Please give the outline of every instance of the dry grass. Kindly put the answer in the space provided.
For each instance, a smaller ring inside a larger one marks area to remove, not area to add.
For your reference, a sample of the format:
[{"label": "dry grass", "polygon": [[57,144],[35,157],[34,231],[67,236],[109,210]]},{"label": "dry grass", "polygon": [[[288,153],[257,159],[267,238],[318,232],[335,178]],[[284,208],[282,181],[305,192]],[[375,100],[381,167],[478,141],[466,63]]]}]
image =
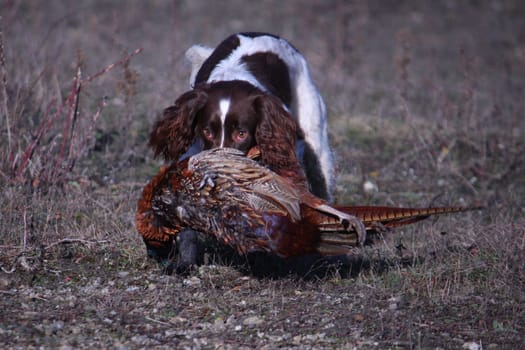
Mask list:
[{"label": "dry grass", "polygon": [[[525,188],[524,131],[525,7],[520,1],[409,3],[326,1],[263,1],[249,5],[234,0],[226,2],[189,1],[64,4],[60,1],[7,1],[1,5],[0,168],[0,290],[3,313],[0,317],[0,343],[4,348],[69,346],[74,348],[111,347],[267,348],[276,347],[428,349],[481,345],[485,348],[518,348],[524,344],[525,304]],[[257,278],[229,262],[203,267],[189,278],[161,275],[159,268],[147,260],[133,222],[136,201],[142,186],[158,167],[146,145],[147,133],[157,114],[187,88],[189,68],[183,62],[183,51],[193,43],[215,44],[230,33],[244,30],[271,31],[287,38],[308,57],[314,77],[330,108],[331,138],[338,158],[338,198],[341,203],[408,205],[449,204],[485,204],[486,210],[426,222],[389,234],[381,245],[359,252],[351,269],[330,270],[325,278],[302,280],[295,277]],[[379,190],[372,193],[362,190],[365,180],[374,182]],[[140,47],[144,51],[128,60],[124,58]]]}]

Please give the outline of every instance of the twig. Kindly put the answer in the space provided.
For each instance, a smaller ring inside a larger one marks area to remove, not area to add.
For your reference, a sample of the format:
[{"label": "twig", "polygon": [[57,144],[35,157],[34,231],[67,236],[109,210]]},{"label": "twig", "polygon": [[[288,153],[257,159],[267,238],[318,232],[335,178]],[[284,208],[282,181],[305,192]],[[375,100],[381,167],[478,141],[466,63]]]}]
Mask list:
[{"label": "twig", "polygon": [[93,135],[93,131],[97,121],[100,116],[102,111],[106,105],[107,103],[107,98],[108,97],[104,96],[99,103],[97,109],[95,113],[92,117],[92,119],[85,137],[83,141],[82,147],[78,147],[77,152],[75,155],[74,160],[79,159],[83,150],[85,150],[89,140],[90,140],[92,135]]},{"label": "twig", "polygon": [[[22,248],[22,251],[15,256],[13,265],[8,269],[0,265],[0,269],[5,273],[10,274],[15,273],[17,265],[19,265],[26,271],[34,271],[36,267],[31,265],[28,260],[26,248],[26,231],[24,228],[24,240]],[[38,258],[42,264],[44,252],[58,245],[66,244],[79,243],[87,245],[94,244],[101,244],[110,243],[110,240],[90,240],[70,238],[66,238],[52,243],[46,246],[41,246],[39,251],[38,256],[29,257],[29,259],[33,259]],[[25,219],[25,213],[24,216],[24,227],[26,226]]]},{"label": "twig", "polygon": [[74,113],[75,113],[75,106],[78,101],[78,97],[80,90],[80,68],[78,67],[77,73],[73,81],[72,91],[68,97],[66,102],[68,109],[65,122],[64,127],[63,137],[59,152],[54,164],[53,172],[57,175],[64,159],[65,150],[68,142],[73,143],[69,136],[70,132],[72,133]]},{"label": "twig", "polygon": [[27,209],[28,208],[24,207],[23,216],[24,232],[23,239],[22,252],[24,252],[26,251],[27,243]]},{"label": "twig", "polygon": [[389,170],[394,167],[398,166],[398,164],[404,160],[409,160],[419,156],[422,152],[425,152],[432,148],[430,145],[426,144],[425,145],[419,146],[415,148],[405,152],[401,153],[394,158],[389,163],[382,167],[379,171],[379,173],[383,173]]},{"label": "twig", "polygon": [[78,113],[80,97],[81,83],[81,69],[79,64],[77,69],[77,73],[75,81],[76,89],[74,105],[73,113],[70,117],[71,123],[69,137],[69,148],[68,157],[70,160],[69,169],[67,170],[71,171],[74,165],[74,158],[72,161],[73,139],[73,135]]},{"label": "twig", "polygon": [[16,268],[16,264],[12,264],[14,265],[9,269],[7,269],[2,266],[0,266],[0,268],[3,272],[7,274],[11,274],[15,272]]},{"label": "twig", "polygon": [[154,319],[147,316],[145,316],[146,319],[153,322],[166,326],[172,327],[172,324],[165,322]]},{"label": "twig", "polygon": [[34,298],[32,299],[37,299],[43,301],[48,302],[49,300],[43,297],[36,295],[34,295],[30,297]]},{"label": "twig", "polygon": [[2,27],[3,19],[0,14],[0,71],[2,83],[1,89],[2,97],[2,106],[3,112],[5,116],[8,141],[8,150],[7,154],[11,154],[12,141],[10,121],[9,114],[8,104],[7,89],[7,72],[5,66],[5,60],[3,38],[3,31]]},{"label": "twig", "polygon": [[16,293],[11,291],[1,290],[0,291],[1,294],[15,295]]},{"label": "twig", "polygon": [[[81,64],[77,64],[77,71],[68,96],[57,104],[57,98],[53,99],[48,105],[46,111],[37,128],[31,141],[26,145],[22,155],[14,155],[13,151],[9,151],[9,162],[16,181],[25,181],[23,174],[36,154],[40,155],[43,167],[35,179],[55,181],[68,172],[72,171],[76,162],[82,155],[94,129],[94,125],[100,116],[106,100],[101,102],[91,119],[91,124],[81,137],[76,130],[80,116],[80,96],[82,85],[90,82],[106,73],[117,66],[127,64],[132,57],[140,53],[143,49],[139,48],[117,61],[109,65],[92,75],[82,80]],[[44,145],[41,144],[51,128],[59,118],[63,123],[63,134],[58,134]],[[6,100],[4,99],[4,109],[8,110]],[[5,75],[4,79],[3,90],[6,90]],[[12,121],[7,120],[8,129]],[[47,152],[42,150],[47,146]],[[55,140],[61,136],[62,140]]]},{"label": "twig", "polygon": [[110,241],[108,240],[88,240],[82,239],[66,238],[50,244],[46,246],[42,249],[47,250],[48,250],[53,247],[58,245],[65,244],[79,243],[87,245],[92,244],[101,244],[110,243]]},{"label": "twig", "polygon": [[86,79],[82,80],[82,83],[86,83],[90,82],[95,79],[104,74],[118,65],[121,65],[130,60],[132,57],[137,55],[143,51],[143,48],[138,48],[130,54],[126,56],[120,60],[109,65],[93,75],[86,78]]},{"label": "twig", "polygon": [[[38,145],[42,137],[49,129],[55,120],[62,110],[62,106],[51,116],[49,116],[51,108],[53,107],[56,101],[53,99],[48,105],[46,112],[43,119],[38,127],[35,138],[31,144],[27,146],[22,157],[21,164],[16,169],[16,173],[15,177],[19,178],[22,173],[25,169],[29,161],[32,157],[34,152]],[[16,165],[16,161],[13,161],[12,168],[15,169]]]},{"label": "twig", "polygon": [[470,181],[462,174],[457,170],[455,169],[451,169],[450,172],[450,174],[454,176],[460,180],[474,195],[478,195],[478,192]]}]

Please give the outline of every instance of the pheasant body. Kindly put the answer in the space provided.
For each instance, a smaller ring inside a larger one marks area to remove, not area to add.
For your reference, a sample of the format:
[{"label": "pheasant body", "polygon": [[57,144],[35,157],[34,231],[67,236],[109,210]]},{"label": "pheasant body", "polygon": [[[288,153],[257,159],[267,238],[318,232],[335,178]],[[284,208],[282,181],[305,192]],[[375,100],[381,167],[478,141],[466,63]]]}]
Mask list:
[{"label": "pheasant body", "polygon": [[308,222],[308,207],[300,203],[300,191],[285,179],[273,173],[237,151],[229,149],[219,149],[203,153],[190,159],[185,168],[180,165],[170,167],[153,191],[151,206],[155,217],[178,232],[185,227],[190,227],[197,231],[211,234],[224,243],[234,246],[240,255],[256,251],[272,252],[280,256],[291,256],[311,253],[315,251],[316,244],[319,239],[315,222]]},{"label": "pheasant body", "polygon": [[159,247],[171,244],[171,240],[183,230],[189,228],[213,236],[220,241],[235,248],[239,254],[261,251],[284,257],[298,256],[316,253],[323,255],[337,255],[347,253],[365,241],[364,230],[368,235],[367,243],[371,241],[372,235],[381,229],[409,224],[423,219],[431,215],[464,211],[466,208],[402,208],[359,206],[354,207],[330,206],[325,202],[306,191],[302,184],[295,184],[288,178],[280,176],[248,158],[240,151],[222,148],[202,152],[183,162],[162,169],[145,188],[138,205],[137,218],[137,228],[148,245]]}]

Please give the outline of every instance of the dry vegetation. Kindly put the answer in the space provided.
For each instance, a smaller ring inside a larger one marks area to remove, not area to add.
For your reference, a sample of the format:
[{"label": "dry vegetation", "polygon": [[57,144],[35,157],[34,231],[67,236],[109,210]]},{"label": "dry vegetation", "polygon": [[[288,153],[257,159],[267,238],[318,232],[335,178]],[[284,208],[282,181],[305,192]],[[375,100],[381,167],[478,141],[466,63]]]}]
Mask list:
[{"label": "dry vegetation", "polygon": [[[0,344],[2,348],[176,348],[259,348],[458,349],[518,349],[525,344],[525,98],[525,7],[522,1],[441,1],[437,2],[347,1],[259,1],[246,5],[246,1],[80,1],[2,1],[1,5],[2,49],[0,92],[0,266]],[[314,77],[329,106],[332,143],[337,154],[339,203],[347,203],[425,206],[431,204],[485,204],[484,211],[447,217],[399,230],[385,238],[385,243],[358,253],[352,266],[310,274],[310,278],[260,276],[226,260],[204,266],[189,277],[163,276],[159,267],[148,260],[133,223],[136,202],[143,184],[159,169],[146,145],[148,130],[158,113],[187,88],[189,69],[182,60],[185,49],[195,42],[213,45],[232,32],[247,30],[271,31],[290,40],[309,59]],[[377,185],[377,191],[364,192],[365,180]]]}]

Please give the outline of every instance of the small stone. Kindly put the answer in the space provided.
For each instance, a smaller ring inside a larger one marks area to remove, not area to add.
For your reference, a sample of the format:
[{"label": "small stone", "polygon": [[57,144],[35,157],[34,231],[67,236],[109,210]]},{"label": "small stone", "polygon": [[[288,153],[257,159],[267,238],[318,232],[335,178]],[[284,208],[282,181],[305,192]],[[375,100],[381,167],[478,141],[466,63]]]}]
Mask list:
[{"label": "small stone", "polygon": [[292,338],[292,342],[297,345],[300,345],[302,342],[302,337],[301,335],[297,335]]},{"label": "small stone", "polygon": [[250,316],[252,317],[248,317],[243,321],[243,325],[248,326],[256,326],[261,324],[265,321],[261,318],[256,316]]},{"label": "small stone", "polygon": [[187,321],[187,319],[179,316],[177,316],[169,318],[169,322],[173,324],[178,324],[183,323]]},{"label": "small stone", "polygon": [[165,329],[164,336],[169,338],[173,337],[177,335],[177,331],[170,329],[166,330]]},{"label": "small stone", "polygon": [[375,193],[379,191],[377,184],[376,184],[369,180],[366,180],[363,184],[363,189],[365,193]]},{"label": "small stone", "polygon": [[186,286],[197,286],[201,284],[201,279],[195,276],[187,279],[185,279],[183,280],[183,284]]},{"label": "small stone", "polygon": [[469,350],[481,350],[481,349],[480,345],[476,342],[467,342],[463,344],[462,348]]},{"label": "small stone", "polygon": [[9,287],[10,283],[10,282],[7,278],[1,277],[0,278],[0,288],[3,289],[7,289]]},{"label": "small stone", "polygon": [[355,314],[353,317],[354,321],[358,322],[362,322],[364,319],[364,315],[362,314]]},{"label": "small stone", "polygon": [[323,339],[325,337],[325,333],[318,333],[314,334],[309,334],[305,335],[305,339],[311,341],[315,341],[319,339]]},{"label": "small stone", "polygon": [[334,323],[330,322],[323,326],[324,329],[334,328],[336,325]]},{"label": "small stone", "polygon": [[213,324],[213,327],[215,331],[223,331],[225,328],[225,323],[223,319],[221,318],[219,318],[215,320]]},{"label": "small stone", "polygon": [[51,330],[55,332],[63,329],[64,327],[64,322],[62,321],[54,321],[50,326]]}]

